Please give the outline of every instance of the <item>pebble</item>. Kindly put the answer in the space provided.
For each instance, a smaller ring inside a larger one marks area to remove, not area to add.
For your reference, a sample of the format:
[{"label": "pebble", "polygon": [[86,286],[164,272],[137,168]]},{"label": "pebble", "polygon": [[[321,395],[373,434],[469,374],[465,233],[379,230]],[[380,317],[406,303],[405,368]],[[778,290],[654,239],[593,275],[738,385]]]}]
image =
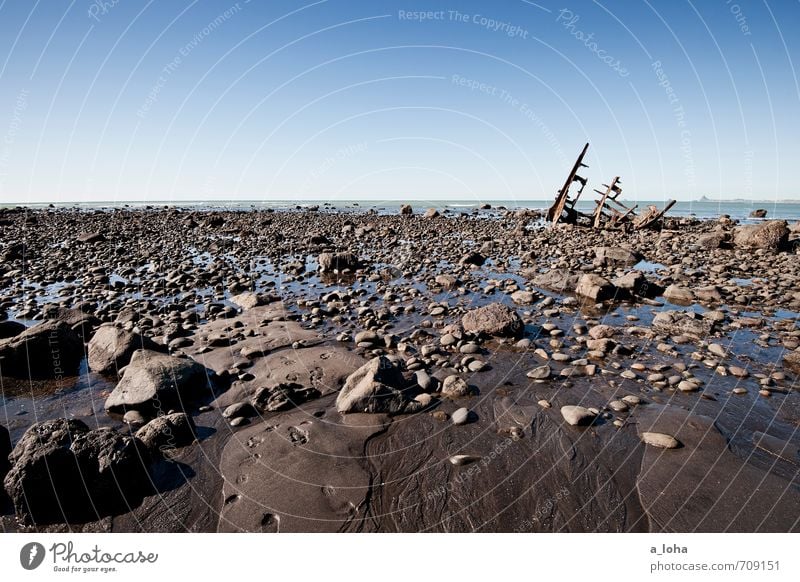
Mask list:
[{"label": "pebble", "polygon": [[457,375],[451,375],[443,380],[441,391],[445,396],[453,397],[453,398],[466,396],[469,392],[469,387],[464,379]]},{"label": "pebble", "polygon": [[544,365],[535,368],[531,370],[526,374],[528,378],[540,380],[549,378],[552,372],[549,365]]},{"label": "pebble", "polygon": [[463,425],[467,423],[469,418],[469,411],[466,407],[462,407],[453,412],[451,418],[453,424],[458,426]]},{"label": "pebble", "polygon": [[658,448],[673,449],[680,447],[681,443],[674,437],[663,433],[651,432],[641,432],[641,439],[644,443]]},{"label": "pebble", "polygon": [[678,389],[683,392],[693,392],[698,390],[699,388],[698,384],[691,382],[687,380],[683,380],[678,383]]},{"label": "pebble", "polygon": [[628,405],[624,402],[620,400],[614,400],[609,403],[609,408],[616,412],[625,412],[629,410]]},{"label": "pebble", "polygon": [[469,464],[478,461],[482,457],[472,455],[460,454],[452,456],[449,460],[453,465],[457,466],[461,466]]}]

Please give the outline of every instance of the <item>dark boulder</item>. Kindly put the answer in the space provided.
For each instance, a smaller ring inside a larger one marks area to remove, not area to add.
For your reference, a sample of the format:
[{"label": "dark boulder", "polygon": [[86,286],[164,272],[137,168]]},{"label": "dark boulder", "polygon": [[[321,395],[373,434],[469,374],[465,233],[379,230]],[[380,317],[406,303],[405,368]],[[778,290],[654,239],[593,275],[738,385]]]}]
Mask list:
[{"label": "dark boulder", "polygon": [[347,270],[357,270],[360,266],[360,261],[354,254],[349,252],[327,253],[328,252],[319,254],[318,261],[320,271],[324,273],[337,272],[341,272]]},{"label": "dark boulder", "polygon": [[11,338],[0,340],[0,376],[42,378],[54,378],[76,374],[84,354],[83,342],[72,328],[62,321],[52,320],[36,325]]},{"label": "dark boulder", "polygon": [[80,420],[56,419],[35,424],[28,429],[14,448],[10,456],[12,466],[4,480],[4,485],[17,513],[28,517],[35,523],[69,522],[95,520],[103,516],[124,511],[141,501],[149,482],[147,467],[148,458],[139,442],[134,438],[106,428],[91,430]]}]

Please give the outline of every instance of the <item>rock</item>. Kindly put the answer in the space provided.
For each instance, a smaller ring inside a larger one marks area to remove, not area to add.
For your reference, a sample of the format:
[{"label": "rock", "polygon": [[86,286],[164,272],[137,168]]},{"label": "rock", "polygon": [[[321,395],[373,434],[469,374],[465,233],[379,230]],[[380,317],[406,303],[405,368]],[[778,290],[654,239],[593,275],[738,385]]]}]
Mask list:
[{"label": "rock", "polygon": [[644,274],[639,271],[631,271],[620,277],[615,278],[611,282],[616,288],[629,294],[644,297],[653,297],[657,295],[661,288],[658,286],[648,281]]},{"label": "rock", "polygon": [[575,274],[570,271],[563,269],[553,269],[543,274],[538,275],[533,278],[533,282],[536,286],[561,293],[572,292],[578,284],[579,279],[579,275]]},{"label": "rock", "polygon": [[535,295],[529,291],[519,290],[511,294],[512,301],[517,304],[522,305],[529,305],[535,302]]},{"label": "rock", "polygon": [[718,303],[722,302],[723,298],[719,288],[713,285],[694,288],[694,295],[698,300],[710,303]]},{"label": "rock", "polygon": [[456,276],[445,274],[440,274],[435,277],[435,283],[447,289],[454,289],[458,284],[459,282]]},{"label": "rock", "polygon": [[651,432],[642,432],[640,436],[642,442],[648,445],[660,448],[671,449],[679,448],[681,445],[679,441],[674,437],[663,433]]},{"label": "rock", "polygon": [[546,365],[537,367],[531,370],[526,374],[528,378],[540,380],[549,378],[552,372],[550,366]]},{"label": "rock", "polygon": [[400,208],[400,214],[403,215],[412,215],[413,213],[413,208],[408,204],[403,204]]},{"label": "rock", "polygon": [[482,266],[486,260],[484,256],[477,252],[470,252],[461,257],[459,264],[463,265],[467,265]]},{"label": "rock", "polygon": [[79,242],[85,244],[92,244],[98,242],[102,242],[107,240],[103,233],[97,232],[84,232],[77,236],[76,239]]},{"label": "rock", "polygon": [[357,345],[363,343],[374,344],[379,342],[380,338],[376,332],[369,330],[365,330],[357,333],[354,338],[354,341]]},{"label": "rock", "polygon": [[318,258],[319,269],[322,273],[337,272],[341,272],[345,270],[357,270],[360,266],[360,262],[354,254],[349,252],[340,252],[338,253],[321,253]]},{"label": "rock", "polygon": [[101,323],[99,319],[95,316],[78,309],[71,309],[57,305],[51,304],[42,307],[42,317],[46,320],[51,320],[60,321],[68,325],[72,330],[76,332],[82,342],[86,342],[94,331]]},{"label": "rock", "polygon": [[160,412],[175,406],[184,405],[188,401],[214,396],[209,388],[209,371],[197,362],[187,358],[179,358],[147,350],[136,350],[133,355],[122,378],[105,402],[106,411],[123,413],[127,409],[143,410]]},{"label": "rock", "polygon": [[708,346],[708,351],[712,354],[721,358],[727,357],[727,352],[722,345],[717,343],[713,343]]},{"label": "rock", "polygon": [[462,326],[466,332],[474,334],[484,334],[493,336],[512,337],[520,337],[524,330],[524,324],[516,311],[500,303],[492,303],[485,306],[471,310],[462,317]]},{"label": "rock", "polygon": [[770,250],[777,250],[786,243],[789,233],[788,225],[786,221],[768,221],[761,224],[743,226],[736,229],[734,235],[734,245],[743,248],[754,248]]},{"label": "rock", "polygon": [[435,218],[439,216],[441,216],[440,215],[437,209],[433,208],[429,208],[424,214],[424,218],[429,219]]},{"label": "rock", "polygon": [[454,425],[463,425],[467,423],[469,419],[469,410],[463,406],[452,413],[451,420]]},{"label": "rock", "polygon": [[28,378],[56,378],[76,374],[84,353],[83,343],[77,333],[64,321],[48,320],[27,329],[14,337],[0,340],[0,376]]},{"label": "rock", "polygon": [[766,218],[767,216],[767,210],[765,209],[756,209],[752,211],[751,211],[749,215],[750,218]]},{"label": "rock", "polygon": [[317,398],[321,396],[321,392],[313,387],[304,387],[299,384],[291,382],[286,382],[273,386],[269,386],[258,388],[250,401],[253,407],[260,412],[273,412],[291,409],[309,400]]},{"label": "rock", "polygon": [[561,412],[562,416],[567,423],[574,426],[587,425],[592,423],[596,415],[588,409],[584,407],[575,405],[567,405],[561,407]]},{"label": "rock", "polygon": [[251,292],[244,292],[230,297],[230,301],[241,308],[245,311],[256,307],[265,305],[270,302],[270,298],[262,294]]},{"label": "rock", "polygon": [[602,339],[609,338],[613,337],[616,333],[616,329],[609,325],[602,324],[600,325],[596,325],[589,329],[588,334],[591,338],[597,340]]},{"label": "rock", "polygon": [[619,400],[615,400],[610,402],[609,403],[609,408],[616,412],[625,412],[629,410],[628,404],[623,401]]},{"label": "rock", "polygon": [[468,384],[459,375],[450,375],[444,379],[441,390],[442,394],[447,397],[456,398],[466,396],[469,394],[470,390]]},{"label": "rock", "polygon": [[610,281],[598,275],[589,273],[581,276],[575,289],[576,294],[590,299],[597,302],[613,299],[616,294],[616,289]]},{"label": "rock", "polygon": [[182,447],[192,443],[195,439],[195,425],[191,417],[184,413],[179,412],[157,417],[138,430],[136,436],[149,450],[156,451]]},{"label": "rock", "polygon": [[421,404],[410,399],[403,389],[405,382],[399,367],[395,362],[384,356],[380,356],[371,360],[350,375],[347,379],[337,398],[336,403],[337,410],[343,414],[354,412],[381,413],[395,414],[416,411],[421,408]]},{"label": "rock", "polygon": [[614,247],[605,246],[601,247],[596,247],[594,250],[597,262],[602,265],[622,265],[629,266],[634,265],[643,259],[642,255],[624,247]]},{"label": "rock", "polygon": [[104,324],[99,327],[92,337],[88,344],[88,363],[91,370],[101,374],[117,373],[122,368],[128,365],[134,352],[138,349],[158,351],[158,347],[153,341],[138,334],[124,330],[112,324]]},{"label": "rock", "polygon": [[678,389],[683,392],[693,392],[699,390],[699,385],[693,382],[687,380],[683,380],[678,383]]},{"label": "rock", "polygon": [[80,420],[56,419],[33,424],[24,434],[11,453],[12,466],[4,480],[4,486],[18,514],[27,515],[37,524],[78,520],[95,520],[110,513],[126,511],[141,500],[149,481],[144,462],[147,458],[137,439],[106,428],[91,430]]},{"label": "rock", "polygon": [[696,240],[696,244],[703,249],[711,250],[721,248],[725,243],[729,241],[730,237],[729,233],[720,231],[713,232],[699,235]]},{"label": "rock", "polygon": [[139,411],[135,410],[128,410],[123,416],[123,422],[129,425],[134,426],[141,426],[146,424],[146,419]]},{"label": "rock", "polygon": [[252,404],[248,401],[241,401],[230,405],[225,408],[222,413],[223,418],[231,419],[240,418],[247,418],[255,415],[256,412]]},{"label": "rock", "polygon": [[461,466],[469,464],[477,461],[481,459],[481,457],[473,455],[460,454],[449,457],[449,461],[456,466]]},{"label": "rock", "polygon": [[783,359],[783,363],[785,367],[796,374],[800,374],[800,352],[794,351],[785,355]]},{"label": "rock", "polygon": [[431,392],[435,390],[436,384],[436,380],[432,377],[424,370],[419,370],[415,372],[415,376],[417,384],[423,392]]},{"label": "rock", "polygon": [[704,318],[693,312],[673,311],[670,310],[666,311],[660,311],[654,318],[652,324],[653,329],[657,332],[672,336],[685,335],[691,336],[697,339],[703,338],[709,335],[712,331],[714,322],[708,319]]},{"label": "rock", "polygon": [[683,305],[690,305],[694,300],[694,295],[690,289],[675,284],[671,284],[664,290],[663,295],[670,302]]},{"label": "rock", "polygon": [[27,329],[25,325],[21,323],[14,321],[0,321],[0,340],[14,337],[25,331]]}]

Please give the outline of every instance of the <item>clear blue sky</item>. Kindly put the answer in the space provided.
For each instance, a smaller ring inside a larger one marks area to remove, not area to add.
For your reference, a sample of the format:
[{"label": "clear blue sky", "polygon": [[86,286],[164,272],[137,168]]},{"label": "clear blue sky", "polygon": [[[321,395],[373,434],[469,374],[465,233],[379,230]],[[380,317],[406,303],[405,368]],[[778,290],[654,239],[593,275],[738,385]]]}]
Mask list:
[{"label": "clear blue sky", "polygon": [[544,199],[552,196],[584,142],[591,141],[586,175],[594,186],[621,174],[627,198],[638,199],[717,197],[768,199],[799,198],[796,170],[800,156],[800,90],[798,86],[800,2],[794,1],[576,1],[572,2],[483,1],[249,1],[0,0],[0,201],[181,200],[224,199]]}]

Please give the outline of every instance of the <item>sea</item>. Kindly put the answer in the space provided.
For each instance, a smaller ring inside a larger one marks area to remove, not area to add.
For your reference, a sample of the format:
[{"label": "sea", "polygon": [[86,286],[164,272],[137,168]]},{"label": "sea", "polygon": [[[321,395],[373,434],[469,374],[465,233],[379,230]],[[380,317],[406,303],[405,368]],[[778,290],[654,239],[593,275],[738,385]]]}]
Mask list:
[{"label": "sea", "polygon": [[[530,209],[544,211],[552,204],[552,200],[500,200],[472,201],[444,200],[325,200],[253,200],[153,201],[112,201],[33,203],[0,203],[0,208],[24,206],[32,208],[69,208],[90,211],[119,208],[159,209],[167,207],[189,210],[234,210],[245,211],[266,210],[281,211],[313,208],[323,212],[363,212],[372,211],[381,214],[395,214],[403,204],[410,204],[416,213],[431,207],[455,213],[472,213],[487,204],[494,210],[507,210]],[[766,219],[800,220],[800,200],[775,201],[753,200],[712,200],[705,198],[693,201],[678,201],[666,216],[694,217],[707,220],[716,219],[723,215],[744,221],[764,220],[749,217],[753,211],[758,209],[767,210]],[[640,212],[652,204],[660,208],[665,205],[665,200],[625,201],[626,205],[637,205],[636,211]],[[579,201],[576,207],[580,212],[591,212],[594,208],[594,200],[588,199]]]}]

